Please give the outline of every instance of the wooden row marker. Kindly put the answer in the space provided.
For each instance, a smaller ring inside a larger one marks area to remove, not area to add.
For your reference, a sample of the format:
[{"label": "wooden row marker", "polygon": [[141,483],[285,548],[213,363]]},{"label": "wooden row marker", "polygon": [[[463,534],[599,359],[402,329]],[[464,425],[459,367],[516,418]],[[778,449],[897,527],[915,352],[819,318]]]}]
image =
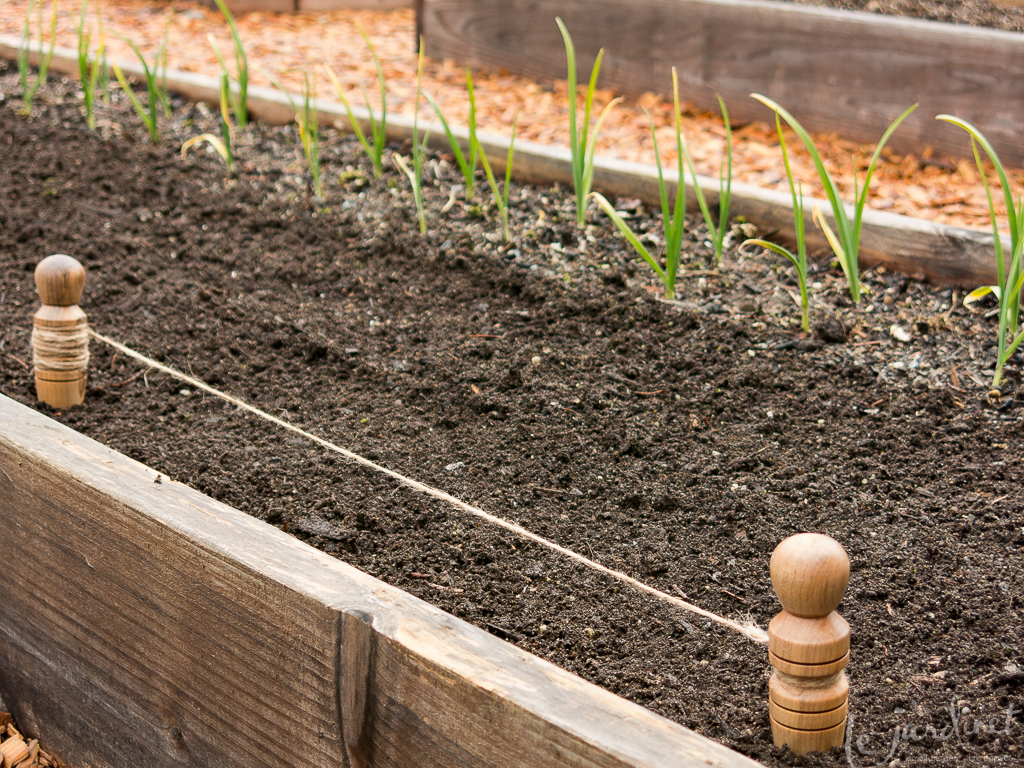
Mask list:
[{"label": "wooden row marker", "polygon": [[828,750],[844,743],[848,706],[849,683],[844,670],[849,661],[850,626],[836,611],[847,586],[850,570],[849,558],[840,543],[822,534],[804,533],[789,537],[776,547],[770,562],[770,573],[774,589],[784,610],[773,618],[769,626],[769,660],[775,670],[769,682],[769,707],[774,743],[778,746],[786,745],[797,754]]},{"label": "wooden row marker", "polygon": [[[775,670],[769,682],[769,710],[775,746],[788,745],[793,752],[825,751],[844,742],[848,705],[849,684],[844,670],[849,661],[850,625],[836,612],[848,582],[850,566],[846,552],[838,542],[821,534],[804,533],[789,537],[777,546],[771,558],[770,571],[773,586],[784,609],[769,624],[769,661]],[[85,270],[77,260],[67,255],[52,255],[40,262],[34,274],[42,305],[34,317],[33,345],[37,398],[56,408],[66,408],[84,402],[88,361],[88,330],[86,314],[78,307],[84,289]]]},{"label": "wooden row marker", "polygon": [[35,313],[32,340],[37,399],[61,410],[84,402],[89,356],[89,343],[87,317],[78,305],[82,297],[85,281],[85,269],[77,260],[69,256],[58,254],[42,259],[35,271],[35,282],[43,306]]}]

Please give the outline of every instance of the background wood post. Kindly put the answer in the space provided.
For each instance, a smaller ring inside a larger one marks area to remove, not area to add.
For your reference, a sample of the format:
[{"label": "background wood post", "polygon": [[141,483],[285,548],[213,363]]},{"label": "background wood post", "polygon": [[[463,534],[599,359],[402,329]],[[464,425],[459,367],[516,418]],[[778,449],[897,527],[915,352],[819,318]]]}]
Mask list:
[{"label": "background wood post", "polygon": [[35,271],[36,287],[43,305],[34,315],[33,350],[37,398],[55,408],[63,409],[82,403],[85,395],[88,360],[87,316],[78,305],[84,289],[85,269],[76,259],[66,255],[50,255],[40,262]]}]

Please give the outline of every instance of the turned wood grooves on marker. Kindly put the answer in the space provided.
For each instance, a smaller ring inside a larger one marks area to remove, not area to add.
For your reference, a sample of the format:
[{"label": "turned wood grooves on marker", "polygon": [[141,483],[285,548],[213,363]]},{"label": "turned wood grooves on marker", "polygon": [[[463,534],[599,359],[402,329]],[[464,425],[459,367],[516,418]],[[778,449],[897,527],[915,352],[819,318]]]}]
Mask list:
[{"label": "turned wood grooves on marker", "polygon": [[576,768],[755,768],[760,764],[591,684],[325,554],[267,524],[178,483],[10,399],[0,395],[0,528],[4,533],[4,589],[0,591],[0,695],[27,731],[45,733],[49,748],[74,765],[119,768],[178,766],[209,768],[368,766],[477,768],[567,765]]}]

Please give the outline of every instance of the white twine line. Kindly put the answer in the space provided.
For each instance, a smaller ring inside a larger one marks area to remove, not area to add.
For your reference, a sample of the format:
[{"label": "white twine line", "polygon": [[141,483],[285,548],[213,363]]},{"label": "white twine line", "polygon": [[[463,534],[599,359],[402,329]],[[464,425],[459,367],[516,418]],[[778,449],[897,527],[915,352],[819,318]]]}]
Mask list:
[{"label": "white twine line", "polygon": [[34,368],[43,371],[71,371],[87,369],[89,360],[89,329],[84,319],[80,325],[61,328],[34,326],[31,338]]},{"label": "white twine line", "polygon": [[149,358],[89,328],[89,334],[98,340],[143,363],[235,405],[279,426],[296,433],[359,464],[389,476],[405,486],[442,500],[464,511],[563,555],[601,573],[685,610],[703,617],[736,631],[757,643],[766,644],[769,636],[752,621],[741,623],[718,615],[641,582],[619,571],[611,569],[513,523],[493,515],[464,502],[449,494],[409,478],[293,425],[183,373]]}]

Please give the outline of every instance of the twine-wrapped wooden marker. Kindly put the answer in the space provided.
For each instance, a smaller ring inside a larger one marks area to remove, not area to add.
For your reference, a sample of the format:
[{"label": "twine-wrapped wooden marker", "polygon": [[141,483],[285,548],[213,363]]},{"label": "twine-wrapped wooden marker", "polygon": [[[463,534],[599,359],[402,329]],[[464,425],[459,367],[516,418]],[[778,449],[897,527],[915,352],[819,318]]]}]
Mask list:
[{"label": "twine-wrapped wooden marker", "polygon": [[40,262],[35,271],[36,286],[43,305],[35,315],[32,342],[37,398],[55,408],[68,408],[84,401],[89,357],[89,344],[87,316],[77,305],[82,296],[85,280],[85,268],[75,259],[66,255],[50,255]]},{"label": "twine-wrapped wooden marker", "polygon": [[769,682],[769,704],[774,744],[779,747],[786,745],[797,754],[827,750],[844,742],[848,705],[849,682],[844,670],[849,660],[850,626],[836,611],[847,586],[850,570],[849,556],[839,543],[825,535],[806,533],[789,537],[777,546],[771,558],[770,571],[773,586],[784,609],[769,624],[769,659],[775,670]]}]

